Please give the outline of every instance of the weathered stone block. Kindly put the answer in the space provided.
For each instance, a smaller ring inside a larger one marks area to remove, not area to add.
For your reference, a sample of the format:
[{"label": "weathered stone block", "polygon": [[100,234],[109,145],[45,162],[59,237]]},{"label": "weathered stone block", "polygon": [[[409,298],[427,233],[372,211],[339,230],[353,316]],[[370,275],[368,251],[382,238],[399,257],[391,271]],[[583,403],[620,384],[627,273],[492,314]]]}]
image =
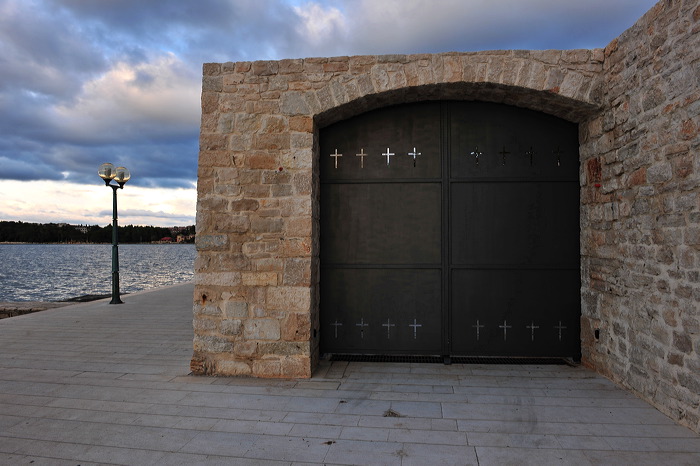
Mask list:
[{"label": "weathered stone block", "polygon": [[700,227],[693,226],[689,227],[685,230],[684,240],[686,245],[696,246],[700,245]]},{"label": "weathered stone block", "polygon": [[255,233],[275,233],[282,232],[284,224],[283,220],[280,218],[273,218],[253,217],[251,220],[251,231]]},{"label": "weathered stone block", "polygon": [[195,275],[195,284],[198,285],[223,286],[236,286],[240,285],[241,277],[239,272],[220,272],[216,273],[199,273]]},{"label": "weathered stone block", "polygon": [[281,376],[281,362],[278,360],[257,360],[253,362],[252,370],[252,374],[258,377],[275,378]]},{"label": "weathered stone block", "polygon": [[304,94],[300,92],[289,92],[282,95],[281,106],[281,113],[287,115],[310,115],[310,109],[306,101]]},{"label": "weathered stone block", "polygon": [[249,319],[244,322],[244,330],[243,334],[245,339],[250,340],[280,340],[280,322],[275,319]]},{"label": "weathered stone block", "polygon": [[259,207],[260,204],[258,200],[252,199],[240,199],[242,200],[231,201],[230,206],[231,210],[237,212],[252,211],[256,211]]},{"label": "weathered stone block", "polygon": [[309,311],[311,302],[310,297],[310,291],[308,287],[276,286],[267,289],[267,306],[271,309],[298,311]]},{"label": "weathered stone block", "polygon": [[216,305],[201,305],[195,304],[193,308],[193,312],[195,316],[199,315],[210,316],[220,316],[222,310]]},{"label": "weathered stone block", "polygon": [[245,286],[273,286],[277,285],[278,281],[278,274],[275,272],[242,272],[242,284]]},{"label": "weathered stone block", "polygon": [[211,335],[195,335],[193,345],[195,350],[193,351],[211,353],[223,353],[230,352],[233,348],[233,344],[227,339]]},{"label": "weathered stone block", "polygon": [[291,258],[284,260],[284,264],[283,285],[292,286],[310,286],[311,274],[311,259],[306,258],[300,259]]},{"label": "weathered stone block", "polygon": [[280,164],[284,169],[295,170],[310,170],[313,165],[313,151],[309,148],[300,149],[300,147],[289,151],[286,151],[280,155]]},{"label": "weathered stone block", "polygon": [[696,394],[700,393],[700,378],[695,374],[687,374],[682,372],[678,376],[678,380],[680,385],[688,389],[693,393]]},{"label": "weathered stone block", "polygon": [[242,322],[240,319],[234,319],[232,320],[225,320],[221,321],[220,326],[220,330],[223,335],[232,336],[241,334]]},{"label": "weathered stone block", "polygon": [[205,250],[223,250],[227,249],[228,245],[228,235],[196,235],[195,239],[196,249],[204,251]]},{"label": "weathered stone block", "polygon": [[200,137],[200,150],[205,151],[217,151],[224,150],[228,149],[228,137],[224,134],[217,134],[209,133],[207,134],[202,134]]},{"label": "weathered stone block", "polygon": [[281,329],[282,329],[281,339],[287,341],[309,341],[311,329],[310,315],[306,313],[289,313],[286,319],[282,321]]},{"label": "weathered stone block", "polygon": [[668,163],[658,163],[653,165],[647,169],[647,181],[650,183],[662,183],[667,181],[671,179],[673,175],[672,165]]},{"label": "weathered stone block", "polygon": [[313,131],[313,119],[308,116],[294,116],[289,118],[289,130],[293,132],[312,133]]},{"label": "weathered stone block", "polygon": [[673,347],[682,353],[689,354],[693,351],[692,341],[689,335],[683,333],[675,332],[673,334]]},{"label": "weathered stone block", "polygon": [[647,180],[646,171],[646,167],[641,167],[630,174],[628,178],[628,186],[635,186],[645,184]]},{"label": "weathered stone block", "polygon": [[285,233],[287,237],[311,237],[313,220],[310,216],[308,217],[292,217],[286,220],[285,225]]},{"label": "weathered stone block", "polygon": [[245,255],[252,258],[259,258],[270,257],[280,252],[281,246],[279,241],[272,241],[269,240],[265,241],[254,241],[243,243],[242,250]]},{"label": "weathered stone block", "polygon": [[223,315],[225,319],[248,318],[248,303],[241,301],[228,301],[223,304]]},{"label": "weathered stone block", "polygon": [[258,170],[263,169],[273,170],[277,168],[278,162],[278,158],[274,155],[262,153],[254,153],[246,157],[246,164],[249,168]]},{"label": "weathered stone block", "polygon": [[225,360],[220,360],[216,362],[216,374],[224,374],[232,376],[243,376],[252,374],[252,369],[249,363],[237,361]]},{"label": "weathered stone block", "polygon": [[213,331],[217,329],[217,321],[210,319],[197,319],[197,318],[193,320],[193,327],[196,332],[209,332]]},{"label": "weathered stone block", "polygon": [[238,339],[237,340],[234,345],[234,355],[240,357],[251,358],[257,353],[258,341],[246,341]]},{"label": "weathered stone block", "polygon": [[279,341],[281,342],[267,343],[258,343],[258,352],[262,354],[278,356],[291,356],[300,355],[309,356],[309,344],[306,342],[293,342]]}]

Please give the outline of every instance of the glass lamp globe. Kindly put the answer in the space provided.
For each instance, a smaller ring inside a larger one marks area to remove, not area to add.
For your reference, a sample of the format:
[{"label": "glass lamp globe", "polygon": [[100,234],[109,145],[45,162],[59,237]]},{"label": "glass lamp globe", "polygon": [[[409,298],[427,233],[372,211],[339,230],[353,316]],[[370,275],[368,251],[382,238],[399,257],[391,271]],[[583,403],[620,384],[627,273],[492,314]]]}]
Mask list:
[{"label": "glass lamp globe", "polygon": [[117,167],[116,170],[116,174],[114,178],[115,181],[121,186],[122,186],[129,180],[131,176],[129,171],[127,168],[123,167]]},{"label": "glass lamp globe", "polygon": [[98,175],[104,180],[106,184],[109,184],[110,180],[114,179],[117,174],[116,170],[113,164],[109,163],[103,163],[98,170]]}]

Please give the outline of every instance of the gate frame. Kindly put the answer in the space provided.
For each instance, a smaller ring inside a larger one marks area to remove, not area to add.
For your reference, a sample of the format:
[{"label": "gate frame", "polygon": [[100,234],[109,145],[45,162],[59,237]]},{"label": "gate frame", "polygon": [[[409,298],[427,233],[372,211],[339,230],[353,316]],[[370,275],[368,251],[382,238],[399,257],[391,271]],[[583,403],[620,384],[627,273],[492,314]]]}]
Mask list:
[{"label": "gate frame", "polygon": [[[346,142],[341,135],[342,142],[338,142],[337,150],[341,149],[341,145],[343,145],[342,152],[346,155],[338,163],[336,169],[340,168],[341,171],[333,170],[333,160],[328,158],[328,153],[332,154],[335,143],[330,143],[326,137],[325,148],[321,158],[318,159],[319,165],[325,167],[320,172],[320,180],[326,184],[331,186],[346,185],[349,183],[354,186],[368,184],[375,185],[378,183],[384,185],[387,183],[395,183],[397,177],[401,179],[399,182],[403,185],[409,185],[412,183],[424,184],[425,183],[434,183],[439,180],[441,194],[440,197],[442,205],[441,214],[441,233],[440,241],[443,245],[439,260],[441,275],[441,298],[442,306],[435,312],[440,315],[439,320],[443,325],[440,330],[440,344],[441,350],[430,352],[423,350],[416,350],[416,352],[410,352],[402,353],[401,351],[388,347],[383,350],[375,349],[368,349],[362,350],[357,347],[357,354],[378,355],[383,354],[388,355],[405,354],[409,356],[417,356],[421,357],[425,355],[438,356],[448,360],[452,357],[461,357],[465,356],[470,357],[537,357],[533,353],[527,354],[512,354],[508,356],[504,354],[491,354],[487,351],[479,354],[466,352],[455,350],[455,346],[458,340],[454,332],[459,328],[465,327],[453,327],[449,324],[454,318],[458,317],[460,313],[456,311],[457,307],[453,303],[453,291],[450,284],[449,284],[458,270],[464,271],[464,264],[450,264],[449,244],[455,244],[448,240],[452,230],[449,225],[453,223],[448,220],[451,211],[450,204],[447,200],[450,196],[448,193],[453,186],[477,181],[471,177],[477,176],[476,174],[468,175],[462,173],[461,178],[457,175],[448,173],[448,167],[456,162],[454,155],[455,147],[450,147],[453,140],[450,135],[455,129],[452,125],[452,119],[455,108],[452,104],[457,104],[456,108],[460,110],[464,107],[458,104],[468,103],[467,108],[473,110],[472,104],[485,104],[480,101],[450,101],[444,100],[440,101],[425,101],[435,106],[430,108],[432,113],[436,113],[434,122],[436,126],[436,130],[434,134],[439,141],[432,141],[437,142],[440,147],[440,155],[446,158],[440,158],[442,164],[439,169],[439,175],[430,175],[430,181],[426,179],[429,175],[413,175],[403,172],[399,175],[391,175],[389,170],[386,175],[375,178],[372,173],[361,170],[347,178],[337,174],[342,172],[343,166],[348,167],[348,163],[359,168],[359,164],[352,160],[347,159],[348,154],[352,159],[352,153],[347,152],[349,148],[343,144]],[[576,193],[576,203],[566,203],[567,211],[572,212],[571,208],[577,209],[580,204],[578,185],[578,142],[575,132],[570,132],[577,130],[577,125],[567,122],[568,137],[566,137],[567,145],[565,152],[569,152],[569,157],[572,157],[572,153],[575,149],[576,161],[576,165],[570,165],[565,168],[558,168],[551,172],[545,175],[540,172],[536,177],[537,181],[532,179],[532,171],[526,170],[518,175],[513,173],[504,178],[499,169],[495,171],[483,172],[479,175],[477,183],[490,182],[500,184],[506,181],[506,183],[515,181],[518,183],[544,183],[549,186],[553,183],[557,184],[563,182],[569,184],[567,190]],[[490,122],[495,114],[496,119],[492,121],[509,122],[503,124],[506,128],[515,124],[517,126],[526,126],[529,121],[537,121],[536,114],[546,115],[541,112],[528,111],[532,113],[526,113],[518,112],[518,110],[526,110],[519,107],[510,106],[502,104],[497,104],[490,103],[477,107],[490,115]],[[374,122],[374,126],[384,126],[384,122],[393,119],[402,120],[406,114],[419,114],[423,115],[425,109],[419,109],[415,107],[416,103],[403,103],[397,106],[383,107],[351,118],[363,118],[370,115]],[[580,277],[576,276],[576,302],[568,302],[572,307],[575,306],[576,312],[576,317],[575,322],[568,320],[571,314],[567,314],[567,323],[569,330],[569,335],[576,334],[572,340],[567,340],[573,345],[576,341],[577,347],[574,352],[569,346],[566,352],[563,351],[557,354],[541,355],[542,358],[548,358],[567,357],[579,362],[581,357],[579,322],[580,316]],[[328,301],[323,304],[324,299],[321,301],[322,309],[319,309],[319,318],[323,323],[320,333],[321,350],[325,348],[326,357],[329,354],[341,355],[342,354],[354,354],[353,350],[339,351],[329,350],[329,347],[337,346],[332,344],[334,331],[330,331],[330,338],[328,329],[329,321],[329,315],[332,315],[331,320],[340,314],[333,312],[333,306],[329,307]],[[536,125],[531,126],[524,132],[531,135],[533,131],[538,134],[538,153],[546,156],[548,152],[543,152],[540,143],[545,144],[549,144],[552,151],[558,144],[552,145],[551,139],[553,130],[560,135],[562,131],[558,131],[553,128],[563,129],[556,125],[561,124],[551,119],[546,119],[547,123],[541,121]],[[570,256],[573,260],[573,250],[576,251],[576,267],[571,267],[567,269],[570,274],[572,270],[580,271],[580,256],[578,252],[580,249],[579,221],[577,213],[575,221],[575,230],[573,221],[569,224],[573,230],[567,233],[566,238],[574,239],[574,231],[575,231],[576,247],[570,251],[572,255]],[[344,264],[339,264],[335,262],[331,264],[326,263],[329,269],[337,271],[347,270],[348,264],[350,269],[363,268],[367,268],[358,263],[353,262]],[[368,268],[376,271],[390,269],[402,269],[415,270],[416,266],[402,263],[403,267],[401,265],[383,266],[376,265]],[[391,113],[390,116],[384,114],[384,119],[377,121],[376,116],[371,113],[388,109]],[[349,331],[348,322],[344,320],[345,326],[341,328],[342,332],[335,328],[336,338],[342,333],[346,334]],[[428,126],[432,120],[426,120],[424,117],[418,125],[414,120],[412,127]],[[528,269],[533,267],[538,268],[544,264],[534,263],[528,265],[523,263],[523,269]],[[357,148],[364,146],[366,151],[370,141],[358,141]],[[536,164],[540,167],[536,170],[543,170],[548,171],[545,165],[540,165],[544,162],[540,159]],[[502,137],[509,137],[514,136],[514,133],[504,130]],[[329,234],[328,231],[322,228],[320,232],[321,236],[325,238]],[[396,159],[401,159],[405,157],[406,151],[402,152],[402,157],[397,150]],[[361,123],[356,123],[361,127],[367,129],[367,124],[365,120]],[[544,129],[545,127],[550,140],[544,140]],[[434,155],[437,148],[431,146],[429,152]],[[319,129],[320,139],[327,127]],[[566,170],[566,180],[563,179],[561,170]],[[394,150],[398,141],[392,141],[391,146]],[[324,290],[322,285],[319,291],[319,295],[324,295]],[[518,131],[520,138],[523,138],[523,128]],[[328,223],[324,223],[323,218],[321,218],[319,223],[328,227]],[[326,198],[320,200],[321,205],[328,202]],[[424,152],[430,148],[423,144],[422,149]],[[496,266],[494,270],[499,270],[504,271],[503,267]],[[339,133],[337,128],[332,131],[337,137]],[[377,264],[383,262],[382,260],[376,260],[371,264]],[[343,124],[349,120],[343,120],[334,124]],[[370,316],[376,321],[376,315],[370,312]],[[334,232],[342,234],[345,229],[341,229]],[[362,176],[356,177],[361,173],[369,176],[366,178]],[[325,251],[319,250],[319,259]],[[343,307],[342,302],[336,302],[337,306]],[[328,176],[325,180],[321,180],[321,178],[324,174]],[[376,150],[378,146],[376,140],[373,141]],[[391,316],[392,320],[398,318],[395,314]],[[337,212],[343,211],[335,208],[331,210]],[[413,243],[414,248],[418,248],[420,245]],[[411,140],[411,146],[418,143]],[[555,270],[544,266],[545,270]],[[562,139],[557,142],[564,144],[564,140]],[[434,264],[427,268],[434,269]],[[556,119],[560,122],[564,122],[566,120]],[[407,105],[413,105],[413,107],[406,108]],[[413,180],[412,176],[417,176],[417,179]],[[351,224],[343,224],[349,228]],[[365,334],[365,342],[367,342],[367,334]],[[558,347],[554,343],[551,348]],[[567,295],[573,297],[573,292]],[[342,129],[349,129],[345,125]],[[362,213],[355,213],[361,217]],[[391,122],[386,124],[391,127]],[[392,160],[392,166],[396,163]],[[381,164],[383,167],[384,163],[382,160]],[[428,318],[423,314],[424,319]],[[518,120],[513,120],[514,116]],[[478,147],[482,147],[481,142]],[[551,164],[554,165],[553,158]],[[368,318],[367,313],[364,318]],[[402,161],[397,160],[399,164]],[[512,178],[518,178],[517,181]],[[569,265],[573,266],[573,262]],[[566,317],[562,314],[562,318]],[[482,143],[486,141],[481,140]],[[323,260],[321,264],[323,267]],[[347,310],[350,308],[343,308]]]}]

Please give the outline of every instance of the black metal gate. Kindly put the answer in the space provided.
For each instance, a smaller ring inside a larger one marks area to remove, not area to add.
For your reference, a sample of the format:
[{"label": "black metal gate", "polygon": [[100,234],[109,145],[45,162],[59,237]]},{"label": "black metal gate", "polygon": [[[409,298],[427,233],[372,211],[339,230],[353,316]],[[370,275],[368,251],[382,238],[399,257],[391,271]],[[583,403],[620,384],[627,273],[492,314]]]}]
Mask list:
[{"label": "black metal gate", "polygon": [[425,102],[384,108],[326,127],[320,132],[321,212],[321,351],[325,353],[366,354],[580,357],[579,171],[577,125],[548,115],[507,105],[478,102]]}]

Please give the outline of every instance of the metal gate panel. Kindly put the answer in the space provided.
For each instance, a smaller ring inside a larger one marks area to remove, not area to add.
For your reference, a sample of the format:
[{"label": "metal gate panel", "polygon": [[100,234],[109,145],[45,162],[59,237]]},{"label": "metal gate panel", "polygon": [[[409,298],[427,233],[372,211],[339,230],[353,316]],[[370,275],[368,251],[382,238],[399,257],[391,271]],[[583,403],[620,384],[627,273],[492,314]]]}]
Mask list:
[{"label": "metal gate panel", "polygon": [[453,310],[450,330],[453,355],[487,356],[572,357],[580,352],[579,294],[579,271],[568,269],[536,269],[530,268],[468,269],[464,268],[452,270],[451,301]]},{"label": "metal gate panel", "polygon": [[[441,105],[438,101],[382,108],[341,122],[323,129],[320,143],[320,171],[322,183],[345,182],[355,181],[363,183],[376,181],[395,182],[430,179],[440,182],[442,177],[443,158],[442,160],[440,125]],[[412,152],[416,153],[415,157],[408,154]],[[341,156],[335,157],[336,151]]]},{"label": "metal gate panel", "polygon": [[442,353],[443,311],[442,184],[443,163],[440,128],[441,105],[438,101],[380,109],[324,129],[321,134],[321,281],[321,352],[373,354],[438,354]]},{"label": "metal gate panel", "polygon": [[430,183],[334,183],[322,187],[323,211],[327,225],[322,234],[322,248],[325,252],[322,277],[322,328],[326,329],[322,351],[373,354],[436,354],[441,352],[441,244],[440,240],[442,219],[438,208],[441,202],[440,184]]},{"label": "metal gate panel", "polygon": [[322,191],[322,215],[325,227],[321,234],[325,266],[373,265],[377,267],[403,265],[432,265],[439,268],[441,261],[441,244],[440,240],[442,219],[439,207],[441,203],[441,188],[439,183],[373,183],[367,184],[347,183],[323,184]]},{"label": "metal gate panel", "polygon": [[479,180],[488,181],[525,180],[533,182],[546,181],[578,181],[578,130],[576,124],[539,112],[521,108],[481,102],[448,102],[449,145],[450,180],[473,181]]},{"label": "metal gate panel", "polygon": [[514,264],[578,268],[579,242],[570,240],[572,236],[578,239],[578,210],[570,208],[579,200],[578,182],[543,182],[518,181],[514,182],[487,182],[455,183],[451,184],[451,265],[493,266]]},{"label": "metal gate panel", "polygon": [[322,352],[363,354],[441,354],[441,269],[412,269],[330,268],[324,270],[323,278],[324,296],[321,323],[324,334]]}]

